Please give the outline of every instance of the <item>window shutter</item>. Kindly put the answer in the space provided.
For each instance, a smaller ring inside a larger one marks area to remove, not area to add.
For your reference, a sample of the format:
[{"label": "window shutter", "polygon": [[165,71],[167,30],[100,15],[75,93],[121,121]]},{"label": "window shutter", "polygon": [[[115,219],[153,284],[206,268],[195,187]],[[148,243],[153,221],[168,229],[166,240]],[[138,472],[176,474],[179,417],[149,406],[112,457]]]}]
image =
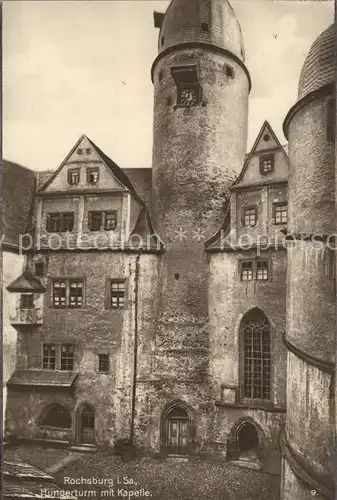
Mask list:
[{"label": "window shutter", "polygon": [[51,215],[47,214],[46,223],[46,228],[49,233],[51,230],[50,216]]},{"label": "window shutter", "polygon": [[244,226],[245,220],[245,208],[242,208],[241,213],[241,225]]},{"label": "window shutter", "polygon": [[89,212],[88,215],[88,227],[91,231],[92,229],[92,212]]},{"label": "window shutter", "polygon": [[108,278],[106,278],[105,283],[105,309],[111,309],[111,280]]}]

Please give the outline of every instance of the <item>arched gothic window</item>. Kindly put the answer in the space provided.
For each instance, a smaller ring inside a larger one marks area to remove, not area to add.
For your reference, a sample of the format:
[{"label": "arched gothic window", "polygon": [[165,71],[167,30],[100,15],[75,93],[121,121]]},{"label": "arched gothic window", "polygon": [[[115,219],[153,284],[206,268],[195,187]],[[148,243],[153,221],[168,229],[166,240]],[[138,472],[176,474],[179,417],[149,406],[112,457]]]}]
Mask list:
[{"label": "arched gothic window", "polygon": [[67,409],[60,405],[54,404],[44,410],[40,419],[40,426],[44,426],[55,427],[65,429],[71,429],[71,418],[70,414]]},{"label": "arched gothic window", "polygon": [[251,399],[270,400],[271,384],[271,362],[270,325],[268,319],[262,311],[256,308],[248,312],[244,317],[241,324],[242,348],[242,397]]}]

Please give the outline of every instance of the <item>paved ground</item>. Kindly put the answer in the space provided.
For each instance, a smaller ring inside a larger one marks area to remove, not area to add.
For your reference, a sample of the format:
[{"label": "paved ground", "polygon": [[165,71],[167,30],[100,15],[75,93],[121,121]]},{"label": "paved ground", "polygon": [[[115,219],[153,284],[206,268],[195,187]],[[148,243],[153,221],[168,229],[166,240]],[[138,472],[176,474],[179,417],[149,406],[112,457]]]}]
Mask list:
[{"label": "paved ground", "polygon": [[[87,490],[96,492],[90,494],[91,498],[125,498],[132,499],[136,498],[158,500],[279,500],[279,477],[262,474],[252,470],[248,470],[226,464],[201,462],[197,463],[181,462],[170,462],[145,458],[126,463],[122,462],[118,457],[112,456],[100,451],[95,454],[84,454],[77,461],[68,461],[67,457],[72,453],[62,449],[55,450],[35,447],[20,446],[13,449],[5,450],[5,460],[25,461],[43,469],[51,468],[58,469],[58,465],[63,461],[65,467],[53,475],[60,485],[66,489],[83,491]],[[85,484],[90,479],[106,483],[95,485]],[[66,482],[76,483],[71,485]]]}]

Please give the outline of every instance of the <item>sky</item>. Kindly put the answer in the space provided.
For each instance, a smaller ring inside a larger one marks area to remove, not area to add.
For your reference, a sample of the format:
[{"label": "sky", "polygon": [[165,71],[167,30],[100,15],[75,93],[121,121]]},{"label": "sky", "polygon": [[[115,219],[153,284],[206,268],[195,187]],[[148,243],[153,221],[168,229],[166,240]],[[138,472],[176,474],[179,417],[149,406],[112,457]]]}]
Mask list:
[{"label": "sky", "polygon": [[[151,167],[152,149],[153,88],[149,71],[157,53],[158,30],[153,27],[153,10],[165,12],[169,1],[120,0],[92,1],[7,1],[3,5],[3,158],[36,170],[56,169],[82,134],[86,134],[109,156],[122,167]],[[282,143],[286,142],[282,132],[282,123],[287,112],[296,100],[298,79],[306,55],[315,38],[334,21],[333,1],[232,0],[232,4],[242,29],[245,43],[246,63],[252,78],[252,88],[249,104],[249,123],[248,150],[252,145],[264,120],[268,120]]]}]

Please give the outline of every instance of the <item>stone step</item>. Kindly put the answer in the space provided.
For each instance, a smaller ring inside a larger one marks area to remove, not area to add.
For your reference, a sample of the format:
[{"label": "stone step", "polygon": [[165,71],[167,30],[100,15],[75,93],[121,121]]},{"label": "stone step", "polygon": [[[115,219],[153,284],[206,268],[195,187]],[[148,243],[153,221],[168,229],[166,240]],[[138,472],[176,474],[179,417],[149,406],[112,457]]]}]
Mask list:
[{"label": "stone step", "polygon": [[97,445],[83,444],[81,445],[74,445],[70,447],[69,448],[70,451],[74,451],[84,453],[93,453],[97,451]]},{"label": "stone step", "polygon": [[180,455],[170,454],[167,456],[167,460],[173,462],[188,462],[189,460],[189,459],[188,455]]}]

